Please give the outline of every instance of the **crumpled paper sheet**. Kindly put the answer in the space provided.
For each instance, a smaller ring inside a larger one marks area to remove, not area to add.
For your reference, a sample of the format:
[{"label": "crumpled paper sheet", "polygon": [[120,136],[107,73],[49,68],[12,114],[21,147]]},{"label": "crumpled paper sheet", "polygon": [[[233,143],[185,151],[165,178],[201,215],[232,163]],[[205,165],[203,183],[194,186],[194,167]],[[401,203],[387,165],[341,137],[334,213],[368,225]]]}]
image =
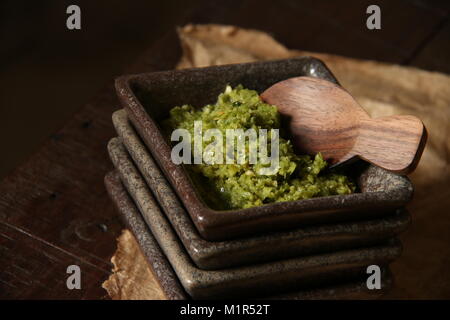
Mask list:
[{"label": "crumpled paper sheet", "polygon": [[[449,165],[450,155],[450,77],[444,74],[372,61],[360,60],[327,54],[289,50],[265,33],[255,30],[247,30],[231,26],[209,25],[188,25],[178,30],[183,50],[183,55],[177,67],[186,68],[284,58],[303,55],[311,55],[324,61],[340,82],[373,117],[397,114],[410,114],[418,116],[424,123],[428,130],[428,142],[420,163],[417,169],[410,177],[415,186],[415,198],[409,207],[413,217],[413,225],[401,237],[404,247],[404,252],[401,258],[392,264],[393,273],[396,277],[396,286],[386,298],[450,298],[450,276],[448,272],[450,261],[450,173]],[[113,299],[159,299],[163,294],[151,288],[157,288],[154,280],[142,281],[152,277],[150,269],[132,266],[138,262],[134,259],[126,259],[135,255],[137,243],[130,237],[122,235],[118,240],[118,249],[112,260],[115,267],[111,276],[103,285]]]},{"label": "crumpled paper sheet", "polygon": [[115,300],[139,300],[143,299],[158,300],[165,300],[165,296],[158,282],[152,273],[146,259],[142,253],[136,240],[133,235],[129,230],[125,229],[118,239],[118,243],[116,251],[111,260],[114,266],[111,276],[102,285],[107,291],[110,297]]}]

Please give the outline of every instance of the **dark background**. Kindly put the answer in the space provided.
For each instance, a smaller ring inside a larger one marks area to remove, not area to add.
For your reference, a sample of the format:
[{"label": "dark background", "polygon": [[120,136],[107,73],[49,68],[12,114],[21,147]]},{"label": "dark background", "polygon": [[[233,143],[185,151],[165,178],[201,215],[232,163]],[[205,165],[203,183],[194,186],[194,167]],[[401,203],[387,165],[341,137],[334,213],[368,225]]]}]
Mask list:
[{"label": "dark background", "polygon": [[[415,66],[433,71],[450,72],[450,26],[448,18],[450,2],[445,0],[439,1],[412,0],[368,1],[299,0],[277,1],[268,0],[218,1],[193,0],[187,1],[164,0],[160,1],[113,0],[61,1],[18,1],[2,0],[0,4],[0,67],[0,143],[3,151],[0,160],[0,178],[29,155],[53,132],[58,129],[100,88],[116,76],[144,50],[169,31],[188,22],[233,24],[248,28],[256,28],[269,32],[278,40],[290,48],[332,53],[359,58],[371,59]],[[82,14],[82,30],[73,31],[66,29],[66,7],[71,4],[79,4]],[[378,4],[382,11],[382,30],[369,31],[366,27],[366,9],[369,4]]]},{"label": "dark background", "polygon": [[[383,61],[422,68],[428,70],[450,73],[450,24],[449,19],[450,1],[401,0],[371,1],[298,0],[186,1],[165,0],[157,1],[90,0],[82,1],[4,1],[0,3],[0,179],[0,248],[0,298],[77,298],[106,298],[106,292],[100,287],[111,271],[110,259],[116,247],[115,240],[123,227],[103,187],[103,176],[111,167],[106,151],[107,140],[115,135],[111,123],[111,113],[119,108],[112,85],[114,77],[124,72],[144,72],[173,68],[180,54],[174,28],[190,23],[212,23],[229,24],[266,31],[289,48],[332,53],[352,57]],[[410,277],[411,281],[400,298],[450,298],[448,282],[448,258],[436,252],[425,266],[433,265],[424,276]],[[83,270],[82,290],[68,291],[65,283],[66,269],[69,264],[78,264]],[[75,3],[81,7],[82,29],[78,31],[66,30],[66,7]],[[382,30],[367,30],[366,25],[366,7],[374,3],[381,7]],[[422,248],[409,248],[418,252],[428,252],[427,241],[418,241]]]}]

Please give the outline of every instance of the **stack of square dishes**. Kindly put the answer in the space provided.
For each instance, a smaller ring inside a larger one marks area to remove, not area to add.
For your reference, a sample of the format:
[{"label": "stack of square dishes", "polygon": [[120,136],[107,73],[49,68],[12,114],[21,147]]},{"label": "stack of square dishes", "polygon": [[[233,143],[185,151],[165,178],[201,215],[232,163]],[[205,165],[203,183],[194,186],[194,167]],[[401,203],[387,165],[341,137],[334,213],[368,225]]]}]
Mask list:
[{"label": "stack of square dishes", "polygon": [[[271,204],[243,210],[215,210],[207,206],[200,195],[203,186],[194,182],[182,165],[175,165],[171,160],[171,149],[168,137],[164,136],[158,124],[167,117],[170,109],[177,105],[190,104],[198,106],[213,102],[227,84],[234,86],[238,84],[261,92],[274,83],[295,76],[314,76],[337,82],[323,63],[313,58],[293,58],[293,59],[124,76],[116,80],[116,89],[124,109],[113,113],[113,121],[118,137],[109,141],[108,150],[115,169],[105,176],[106,187],[127,226],[134,234],[167,297],[171,299],[255,298],[306,299],[374,298],[390,289],[392,279],[388,265],[401,255],[401,244],[395,237],[410,225],[410,216],[404,207],[411,199],[413,189],[409,179],[362,162],[350,165],[349,169],[358,186],[358,192],[350,195],[325,197]],[[367,280],[379,267],[381,288],[368,288]]]}]

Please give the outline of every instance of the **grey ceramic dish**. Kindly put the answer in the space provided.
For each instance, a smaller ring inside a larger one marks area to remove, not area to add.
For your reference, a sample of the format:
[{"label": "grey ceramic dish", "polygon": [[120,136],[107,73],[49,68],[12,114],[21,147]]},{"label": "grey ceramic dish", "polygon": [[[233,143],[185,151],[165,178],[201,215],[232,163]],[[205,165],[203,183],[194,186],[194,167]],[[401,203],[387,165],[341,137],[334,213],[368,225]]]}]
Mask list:
[{"label": "grey ceramic dish", "polygon": [[195,299],[238,297],[240,296],[265,295],[308,288],[338,281],[348,281],[364,274],[367,266],[374,264],[381,266],[387,265],[401,254],[401,246],[397,239],[393,239],[385,244],[367,248],[347,250],[328,254],[320,254],[242,267],[211,271],[200,270],[192,262],[175,232],[151,194],[145,182],[127,154],[124,148],[117,139],[112,139],[108,145],[108,151],[125,187],[137,206],[162,250],[168,259],[183,287],[189,295]]},{"label": "grey ceramic dish", "polygon": [[148,260],[152,273],[158,281],[165,297],[170,300],[184,300],[189,297],[184,290],[174,272],[170,264],[165,257],[156,241],[144,224],[143,220],[137,209],[124,188],[120,180],[119,175],[115,172],[111,171],[106,175],[104,180],[106,188],[110,197],[113,201],[127,227],[132,231],[139,245],[141,251]]},{"label": "grey ceramic dish", "polygon": [[216,210],[208,206],[201,197],[199,192],[183,166],[174,164],[171,160],[171,147],[157,124],[167,117],[171,108],[178,105],[189,104],[200,106],[214,102],[218,94],[223,91],[227,84],[234,86],[238,84],[261,92],[276,82],[297,76],[313,76],[337,82],[331,73],[321,61],[313,58],[295,58],[291,59],[180,70],[123,76],[116,79],[116,91],[133,124],[184,204],[202,237],[209,240],[224,240],[246,235],[291,228],[311,224],[320,224],[381,216],[405,205],[411,199],[413,188],[408,178],[394,174],[370,165],[366,170],[356,172],[357,165],[349,165],[349,169],[355,175],[361,192],[349,195],[325,197],[296,201],[269,204],[259,207],[240,210]]},{"label": "grey ceramic dish", "polygon": [[[117,172],[109,172],[105,178],[105,185],[111,198],[116,206],[127,227],[133,232],[140,246],[142,251],[147,258],[155,276],[168,299],[188,299],[190,298],[182,288],[176,276],[167,259],[161,251],[158,245],[131,199],[124,188]],[[273,299],[363,299],[376,298],[388,291],[392,284],[392,279],[389,270],[385,270],[382,280],[381,290],[368,290],[366,285],[365,278],[359,281],[322,288],[287,293],[269,297]]]},{"label": "grey ceramic dish", "polygon": [[[197,266],[202,269],[217,269],[276,260],[309,254],[338,251],[343,249],[361,247],[375,244],[392,237],[405,230],[410,222],[410,216],[404,209],[395,214],[384,218],[366,221],[306,227],[283,232],[277,232],[255,237],[225,241],[210,242],[201,238],[191,221],[185,209],[155,163],[131,125],[124,110],[119,110],[113,114],[113,122],[117,132],[132,159],[147,183],[178,235],[189,255]],[[277,250],[273,250],[276,246]]]}]

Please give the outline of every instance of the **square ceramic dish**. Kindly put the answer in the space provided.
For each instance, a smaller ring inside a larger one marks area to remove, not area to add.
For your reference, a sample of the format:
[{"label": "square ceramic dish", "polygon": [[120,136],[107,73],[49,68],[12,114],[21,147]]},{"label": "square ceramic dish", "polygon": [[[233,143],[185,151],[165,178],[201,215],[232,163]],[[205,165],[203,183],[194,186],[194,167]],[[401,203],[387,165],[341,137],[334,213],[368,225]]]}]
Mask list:
[{"label": "square ceramic dish", "polygon": [[[174,228],[188,253],[198,268],[210,270],[270,261],[316,253],[331,252],[351,248],[369,246],[395,236],[406,229],[410,223],[410,217],[405,209],[391,215],[380,219],[315,226],[304,227],[282,232],[273,232],[265,235],[224,241],[211,242],[203,239],[193,225],[185,209],[128,120],[125,110],[119,110],[113,114],[113,123],[121,140],[159,204]],[[125,162],[129,157],[120,145],[120,141],[115,141],[117,152],[121,153]]]},{"label": "square ceramic dish", "polygon": [[199,106],[215,102],[218,95],[228,83],[233,86],[240,84],[247,88],[261,92],[275,83],[296,76],[311,76],[337,82],[331,73],[321,61],[313,58],[294,58],[283,60],[229,65],[122,76],[116,79],[116,91],[133,124],[184,204],[201,235],[207,240],[224,240],[246,235],[292,228],[310,224],[328,223],[381,216],[405,205],[411,199],[413,188],[408,178],[394,174],[373,166],[369,166],[360,172],[357,165],[349,165],[349,173],[355,175],[360,192],[356,194],[315,198],[304,200],[277,203],[241,210],[216,210],[208,206],[200,195],[199,185],[195,185],[182,165],[175,165],[171,160],[171,149],[168,138],[164,136],[158,124],[168,117],[170,109],[178,105],[188,104]]},{"label": "square ceramic dish", "polygon": [[135,168],[130,159],[124,159],[121,152],[110,142],[108,149],[113,162],[127,191],[133,199],[156,240],[169,261],[183,287],[190,296],[196,299],[219,298],[259,295],[270,295],[289,291],[306,289],[339,281],[349,281],[365,274],[367,266],[374,264],[381,266],[387,265],[399,256],[401,252],[401,246],[397,239],[392,239],[383,244],[366,248],[347,250],[326,254],[313,255],[241,267],[210,271],[199,269],[193,263],[173,229],[150,192],[145,182],[141,177],[139,171]]},{"label": "square ceramic dish", "polygon": [[[165,295],[169,300],[178,299],[188,299],[190,298],[181,286],[176,276],[167,259],[162,252],[136,207],[124,188],[117,172],[109,172],[105,178],[105,185],[111,198],[113,201],[126,225],[134,234],[142,251],[148,260],[149,264]],[[362,279],[358,281],[308,290],[287,293],[269,297],[269,299],[358,299],[373,299],[380,296],[390,289],[392,283],[392,279],[388,269],[384,269],[383,274],[381,288],[380,290],[368,290],[366,284],[366,279]]]}]

